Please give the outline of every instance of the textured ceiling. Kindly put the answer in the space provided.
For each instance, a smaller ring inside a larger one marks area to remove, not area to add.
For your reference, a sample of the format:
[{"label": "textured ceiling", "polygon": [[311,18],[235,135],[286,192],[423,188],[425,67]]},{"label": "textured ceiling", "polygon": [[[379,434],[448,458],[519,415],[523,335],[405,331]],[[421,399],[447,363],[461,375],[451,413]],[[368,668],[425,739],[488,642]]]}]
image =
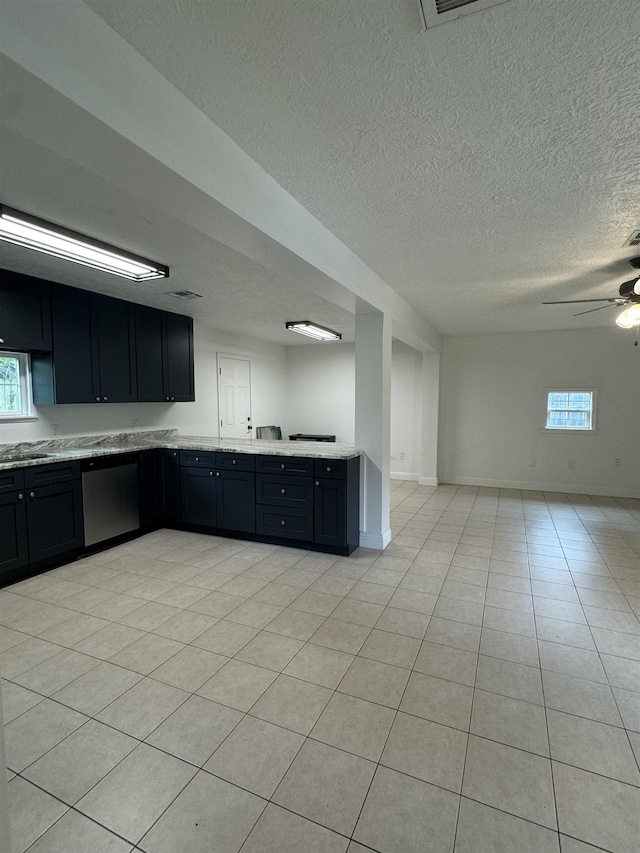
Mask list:
[{"label": "textured ceiling", "polygon": [[414,0],[86,0],[95,11],[443,334],[591,327],[614,322],[607,310],[573,320],[571,307],[541,307],[540,300],[610,296],[632,272],[625,259],[635,254],[621,245],[634,227],[640,227],[638,61],[639,18],[637,0],[514,0],[421,33]]}]

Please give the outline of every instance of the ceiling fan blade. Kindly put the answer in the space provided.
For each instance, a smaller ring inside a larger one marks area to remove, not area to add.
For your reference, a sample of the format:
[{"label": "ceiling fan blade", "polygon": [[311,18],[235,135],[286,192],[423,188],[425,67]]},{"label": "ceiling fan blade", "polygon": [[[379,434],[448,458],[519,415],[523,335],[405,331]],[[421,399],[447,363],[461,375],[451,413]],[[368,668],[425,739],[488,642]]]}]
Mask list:
[{"label": "ceiling fan blade", "polygon": [[580,316],[584,314],[592,313],[592,312],[605,309],[609,307],[614,307],[616,306],[610,304],[610,305],[599,306],[599,307],[587,310],[573,315],[575,317]]},{"label": "ceiling fan blade", "polygon": [[547,302],[542,303],[543,305],[564,304],[582,303],[593,302],[600,302],[604,301],[611,302],[615,302],[622,301],[622,297],[611,297],[609,298],[597,298],[593,299],[571,300],[566,300]]}]

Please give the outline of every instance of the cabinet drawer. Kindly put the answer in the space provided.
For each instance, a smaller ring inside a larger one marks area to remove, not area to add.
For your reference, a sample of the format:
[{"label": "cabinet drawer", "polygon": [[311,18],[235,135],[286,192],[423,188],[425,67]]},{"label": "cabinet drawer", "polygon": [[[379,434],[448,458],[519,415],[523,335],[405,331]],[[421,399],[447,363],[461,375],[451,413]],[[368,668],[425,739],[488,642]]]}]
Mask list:
[{"label": "cabinet drawer", "polygon": [[25,480],[25,488],[30,488],[68,481],[80,477],[80,464],[77,460],[63,463],[48,464],[26,468],[24,472]]},{"label": "cabinet drawer", "polygon": [[182,451],[180,451],[180,462],[181,466],[190,466],[207,468],[212,469],[216,468],[216,452],[186,451]]},{"label": "cabinet drawer", "polygon": [[262,474],[257,474],[256,479],[256,499],[258,503],[276,506],[297,507],[301,509],[311,509],[313,498],[313,482],[311,478],[296,477]]},{"label": "cabinet drawer", "polygon": [[9,469],[0,471],[0,494],[12,491],[16,491],[24,488],[24,469]]},{"label": "cabinet drawer", "polygon": [[275,456],[258,456],[256,459],[256,470],[258,473],[273,474],[291,474],[299,476],[312,476],[313,470],[313,459],[297,457]]},{"label": "cabinet drawer", "polygon": [[311,510],[288,508],[277,508],[270,506],[256,505],[256,532],[261,534],[280,537],[311,541],[313,537],[313,515]]},{"label": "cabinet drawer", "polygon": [[347,460],[341,459],[314,459],[314,476],[328,478],[346,479],[347,475]]},{"label": "cabinet drawer", "polygon": [[220,470],[255,471],[255,456],[250,454],[232,453],[225,453],[217,452],[217,466]]}]

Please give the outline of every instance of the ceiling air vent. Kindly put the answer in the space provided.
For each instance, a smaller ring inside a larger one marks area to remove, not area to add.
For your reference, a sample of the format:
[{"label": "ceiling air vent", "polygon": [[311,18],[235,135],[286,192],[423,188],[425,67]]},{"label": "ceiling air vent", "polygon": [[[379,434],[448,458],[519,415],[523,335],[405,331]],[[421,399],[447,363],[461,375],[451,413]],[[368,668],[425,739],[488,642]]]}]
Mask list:
[{"label": "ceiling air vent", "polygon": [[185,301],[188,301],[199,298],[203,298],[202,295],[196,293],[188,290],[180,290],[182,291],[169,292],[166,294]]},{"label": "ceiling air vent", "polygon": [[422,21],[424,28],[429,28],[439,24],[449,22],[463,16],[506,2],[508,0],[417,0]]},{"label": "ceiling air vent", "polygon": [[627,241],[623,245],[623,247],[631,247],[640,245],[640,230],[634,230],[631,234]]}]

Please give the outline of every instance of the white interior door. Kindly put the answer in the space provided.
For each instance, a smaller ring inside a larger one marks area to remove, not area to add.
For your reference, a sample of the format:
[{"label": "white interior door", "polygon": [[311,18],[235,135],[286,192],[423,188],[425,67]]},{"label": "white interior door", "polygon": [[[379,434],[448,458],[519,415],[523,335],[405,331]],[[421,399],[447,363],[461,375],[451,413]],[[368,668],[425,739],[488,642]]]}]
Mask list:
[{"label": "white interior door", "polygon": [[250,360],[242,358],[218,354],[218,390],[220,425],[220,438],[248,438],[252,437]]}]

